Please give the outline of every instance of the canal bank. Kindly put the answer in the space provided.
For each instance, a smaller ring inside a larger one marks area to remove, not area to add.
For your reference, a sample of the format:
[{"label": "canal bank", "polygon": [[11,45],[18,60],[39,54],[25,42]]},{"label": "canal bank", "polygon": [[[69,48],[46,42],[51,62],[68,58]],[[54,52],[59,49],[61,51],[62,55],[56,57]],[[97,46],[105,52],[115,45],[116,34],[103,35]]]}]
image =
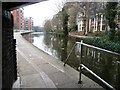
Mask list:
[{"label": "canal bank", "polygon": [[63,62],[59,60],[58,60],[51,56],[45,53],[34,46],[23,38],[20,34],[21,33],[15,33],[15,37],[17,41],[17,57],[18,71],[20,78],[21,83],[20,87],[23,88],[102,88],[102,87],[82,74],[82,84],[78,84],[79,76],[79,72],[69,66],[70,65],[63,66]]},{"label": "canal bank", "polygon": [[[95,38],[92,36],[87,36],[80,34],[82,35],[76,35],[78,34],[71,32],[73,33],[69,33],[70,38],[71,37],[78,38]],[[98,36],[97,38],[99,38]]]}]

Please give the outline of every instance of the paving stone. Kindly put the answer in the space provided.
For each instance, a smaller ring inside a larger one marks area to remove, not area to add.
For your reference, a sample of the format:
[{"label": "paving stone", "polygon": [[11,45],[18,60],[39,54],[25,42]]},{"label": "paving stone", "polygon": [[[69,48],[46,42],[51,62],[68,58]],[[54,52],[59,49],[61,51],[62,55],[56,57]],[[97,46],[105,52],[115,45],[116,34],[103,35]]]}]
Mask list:
[{"label": "paving stone", "polygon": [[[18,54],[18,70],[21,78],[22,84],[22,90],[25,90],[25,88],[50,88],[51,85],[51,87],[64,88],[79,88],[77,89],[84,88],[102,88],[102,87],[90,79],[83,75],[82,74],[82,79],[83,83],[82,84],[78,84],[79,72],[69,66],[70,65],[63,66],[63,62],[60,61],[45,53],[37,48],[27,41],[18,33],[17,34],[16,32],[15,37],[17,40],[17,48],[19,49]],[[19,52],[19,50],[22,54],[21,56]]]},{"label": "paving stone", "polygon": [[39,74],[32,74],[30,75],[23,76],[21,77],[22,83],[21,88],[46,88],[45,84],[42,78],[42,76],[41,78]]}]

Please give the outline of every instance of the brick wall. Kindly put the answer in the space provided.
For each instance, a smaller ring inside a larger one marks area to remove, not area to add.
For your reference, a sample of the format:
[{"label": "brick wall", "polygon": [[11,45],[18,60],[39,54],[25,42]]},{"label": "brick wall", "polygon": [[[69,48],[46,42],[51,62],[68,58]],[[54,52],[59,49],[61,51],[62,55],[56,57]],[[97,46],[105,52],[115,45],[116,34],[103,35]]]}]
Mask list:
[{"label": "brick wall", "polygon": [[2,13],[2,89],[6,88],[10,88],[8,89],[11,90],[12,88],[12,86],[14,82],[17,78],[17,68],[16,64],[17,66],[16,61],[16,53],[15,46],[16,48],[15,44],[16,46],[16,41],[13,36],[13,18],[12,14],[8,11],[3,10]]}]

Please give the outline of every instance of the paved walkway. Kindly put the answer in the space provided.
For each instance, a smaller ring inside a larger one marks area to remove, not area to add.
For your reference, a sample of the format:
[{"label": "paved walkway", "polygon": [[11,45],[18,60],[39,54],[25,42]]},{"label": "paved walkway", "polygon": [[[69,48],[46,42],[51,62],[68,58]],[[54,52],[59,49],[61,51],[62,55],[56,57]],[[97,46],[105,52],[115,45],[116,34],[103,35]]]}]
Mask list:
[{"label": "paved walkway", "polygon": [[[83,83],[82,84],[78,84],[79,72],[75,70],[69,66],[67,65],[64,67],[62,62],[61,61],[56,59],[40,50],[24,39],[19,33],[15,33],[15,37],[17,40],[17,60],[18,74],[19,78],[17,79],[20,80],[16,82],[14,86],[14,88],[20,87],[21,88],[54,88],[58,89],[56,88],[102,88],[102,87],[93,81],[86,77],[87,76],[82,75],[82,79]],[[16,84],[16,83],[20,83],[20,85]]]}]

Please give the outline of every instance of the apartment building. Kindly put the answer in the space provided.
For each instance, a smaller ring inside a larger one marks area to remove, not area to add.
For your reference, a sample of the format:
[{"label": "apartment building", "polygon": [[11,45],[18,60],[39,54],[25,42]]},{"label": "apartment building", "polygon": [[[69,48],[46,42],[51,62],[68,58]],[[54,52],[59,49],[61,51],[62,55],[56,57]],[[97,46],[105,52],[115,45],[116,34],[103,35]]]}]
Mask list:
[{"label": "apartment building", "polygon": [[13,10],[12,12],[14,20],[14,29],[19,30],[24,30],[24,15],[23,8],[21,8],[19,9]]},{"label": "apartment building", "polygon": [[24,30],[33,30],[33,18],[32,17],[28,17],[24,19]]}]

